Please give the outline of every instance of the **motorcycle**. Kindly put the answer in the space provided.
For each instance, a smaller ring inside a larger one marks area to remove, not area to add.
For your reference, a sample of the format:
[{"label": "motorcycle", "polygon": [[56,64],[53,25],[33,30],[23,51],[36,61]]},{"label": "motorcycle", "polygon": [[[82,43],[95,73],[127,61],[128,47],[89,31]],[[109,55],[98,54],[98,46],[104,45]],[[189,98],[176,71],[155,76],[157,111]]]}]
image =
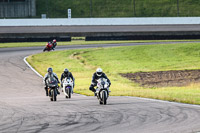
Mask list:
[{"label": "motorcycle", "polygon": [[53,51],[54,49],[54,47],[52,43],[47,43],[44,49],[43,48],[43,52],[48,51]]},{"label": "motorcycle", "polygon": [[67,98],[71,98],[71,95],[73,91],[73,80],[66,78],[65,78],[63,82],[63,89],[62,87],[65,97]]},{"label": "motorcycle", "polygon": [[57,90],[56,90],[58,87],[58,83],[56,79],[52,76],[47,80],[48,92],[48,94],[50,98],[50,101],[57,101]]},{"label": "motorcycle", "polygon": [[109,95],[109,82],[108,84],[107,79],[103,78],[101,78],[97,80],[97,86],[96,90],[97,98],[98,99],[100,104],[105,104],[103,105],[107,104],[107,100]]}]

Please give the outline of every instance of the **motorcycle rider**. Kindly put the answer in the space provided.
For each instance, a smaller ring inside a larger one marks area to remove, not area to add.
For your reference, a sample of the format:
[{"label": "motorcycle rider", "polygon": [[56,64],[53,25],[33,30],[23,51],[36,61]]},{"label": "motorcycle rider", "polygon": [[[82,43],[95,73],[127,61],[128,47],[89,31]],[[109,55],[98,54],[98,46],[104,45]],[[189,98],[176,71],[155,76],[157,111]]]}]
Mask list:
[{"label": "motorcycle rider", "polygon": [[109,84],[109,88],[111,84],[111,83],[107,76],[106,75],[101,68],[97,68],[95,73],[93,74],[92,81],[91,86],[90,84],[89,91],[90,89],[93,93],[94,92],[95,97],[96,95],[95,91],[96,93],[96,89],[93,87],[97,86],[97,81],[99,78],[103,78],[107,79],[107,80]]},{"label": "motorcycle rider", "polygon": [[75,85],[75,79],[72,74],[73,73],[69,72],[70,71],[66,68],[65,68],[63,73],[62,74],[60,79],[61,83],[61,87],[63,87],[63,81],[67,76],[67,79],[70,79],[71,78],[73,82],[73,89]]},{"label": "motorcycle rider", "polygon": [[53,49],[52,47],[53,51],[57,45],[56,39],[53,39],[52,43],[53,45]]},{"label": "motorcycle rider", "polygon": [[[50,66],[47,70],[47,73],[46,73],[44,78],[45,86],[44,88],[46,92],[46,96],[48,96],[48,90],[47,79],[51,77],[50,76],[54,75],[52,76],[58,81],[56,82],[60,83],[58,78],[56,74],[52,72],[54,71],[53,70]],[[58,92],[58,87],[56,90],[57,90],[57,94],[60,94],[59,90]]]},{"label": "motorcycle rider", "polygon": [[43,51],[48,50],[49,50],[53,49],[53,45],[52,42],[48,42],[46,45],[46,46]]}]

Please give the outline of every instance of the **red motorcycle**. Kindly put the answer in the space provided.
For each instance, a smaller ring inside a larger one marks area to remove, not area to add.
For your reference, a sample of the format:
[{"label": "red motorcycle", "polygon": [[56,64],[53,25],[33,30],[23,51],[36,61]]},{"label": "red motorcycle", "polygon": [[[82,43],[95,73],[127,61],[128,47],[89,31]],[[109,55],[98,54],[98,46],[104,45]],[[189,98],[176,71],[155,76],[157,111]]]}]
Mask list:
[{"label": "red motorcycle", "polygon": [[51,51],[55,49],[53,49],[53,44],[50,42],[49,41],[46,45],[46,46],[43,50],[43,52],[47,51]]}]

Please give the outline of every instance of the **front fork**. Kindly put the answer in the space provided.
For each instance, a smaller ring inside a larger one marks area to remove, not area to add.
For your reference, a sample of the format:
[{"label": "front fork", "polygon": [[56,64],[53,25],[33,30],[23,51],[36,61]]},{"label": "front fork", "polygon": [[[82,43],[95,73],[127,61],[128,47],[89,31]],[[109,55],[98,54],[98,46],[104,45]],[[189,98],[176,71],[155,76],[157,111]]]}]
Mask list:
[{"label": "front fork", "polygon": [[97,96],[98,99],[102,100],[101,97],[101,92],[104,90],[107,92],[107,96],[109,96],[109,88],[105,89],[104,89],[98,91]]}]

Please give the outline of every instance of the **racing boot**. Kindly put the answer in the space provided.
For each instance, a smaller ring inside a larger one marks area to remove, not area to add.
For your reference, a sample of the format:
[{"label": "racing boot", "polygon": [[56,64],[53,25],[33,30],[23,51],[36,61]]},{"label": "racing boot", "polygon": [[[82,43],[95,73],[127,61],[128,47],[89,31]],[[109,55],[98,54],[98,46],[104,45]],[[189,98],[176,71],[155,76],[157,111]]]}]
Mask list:
[{"label": "racing boot", "polygon": [[57,90],[57,94],[60,95],[60,91],[59,93],[58,89],[55,90]]},{"label": "racing boot", "polygon": [[97,96],[96,91],[97,90],[95,90],[93,85],[92,84],[89,88],[89,91],[90,89],[93,93],[94,91],[94,96]]},{"label": "racing boot", "polygon": [[47,87],[44,87],[46,94],[46,96],[48,96],[48,92]]},{"label": "racing boot", "polygon": [[61,89],[62,93],[63,91],[63,82],[60,83]]}]

